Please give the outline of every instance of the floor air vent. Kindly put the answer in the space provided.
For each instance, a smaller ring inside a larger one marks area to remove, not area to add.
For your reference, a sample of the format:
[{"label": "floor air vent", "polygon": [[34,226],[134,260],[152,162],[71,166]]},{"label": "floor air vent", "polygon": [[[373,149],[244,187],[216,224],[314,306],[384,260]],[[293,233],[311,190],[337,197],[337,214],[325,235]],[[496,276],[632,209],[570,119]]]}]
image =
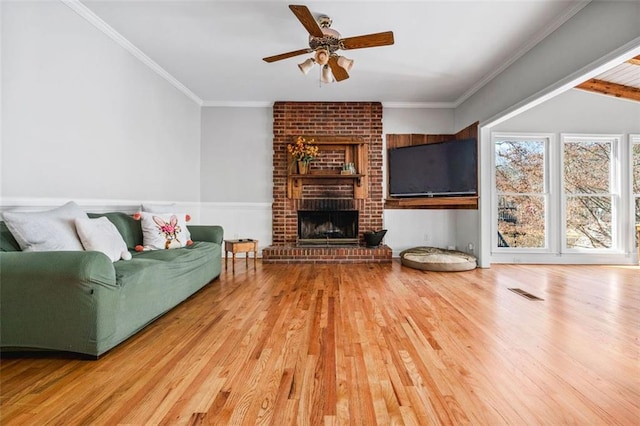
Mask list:
[{"label": "floor air vent", "polygon": [[545,299],[542,299],[528,292],[518,288],[508,288],[509,290],[526,298],[527,299],[535,301],[542,301]]}]

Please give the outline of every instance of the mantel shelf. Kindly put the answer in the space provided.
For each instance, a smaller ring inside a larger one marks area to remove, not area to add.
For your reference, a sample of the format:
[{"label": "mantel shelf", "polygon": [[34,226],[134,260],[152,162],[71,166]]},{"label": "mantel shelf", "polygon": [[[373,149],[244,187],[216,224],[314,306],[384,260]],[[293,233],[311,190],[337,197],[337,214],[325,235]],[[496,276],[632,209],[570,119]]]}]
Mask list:
[{"label": "mantel shelf", "polygon": [[311,183],[317,180],[355,180],[357,185],[359,186],[361,185],[361,181],[364,175],[360,174],[352,174],[348,175],[336,174],[292,174],[291,177],[295,182],[297,186],[300,182],[305,183]]},{"label": "mantel shelf", "polygon": [[[315,191],[323,191],[322,187],[327,187],[332,185],[349,186],[353,189],[353,199],[364,199],[368,197],[369,178],[367,172],[369,167],[368,154],[368,143],[359,137],[347,136],[314,136],[304,135],[307,140],[314,139],[319,151],[319,162],[323,165],[307,174],[299,174],[295,168],[289,168],[287,175],[287,194],[290,199],[302,199],[304,186],[316,186]],[[353,174],[344,174],[340,172],[344,165],[351,163],[359,173]],[[293,162],[290,152],[287,161]],[[338,155],[332,152],[337,151]]]}]

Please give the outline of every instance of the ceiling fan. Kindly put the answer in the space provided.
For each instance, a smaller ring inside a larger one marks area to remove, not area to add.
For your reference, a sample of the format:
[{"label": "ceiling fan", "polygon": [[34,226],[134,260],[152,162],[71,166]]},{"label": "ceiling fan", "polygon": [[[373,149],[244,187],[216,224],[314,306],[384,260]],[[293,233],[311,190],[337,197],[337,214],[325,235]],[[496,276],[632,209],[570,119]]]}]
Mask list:
[{"label": "ceiling fan", "polygon": [[353,67],[353,60],[337,54],[337,50],[347,50],[390,45],[394,44],[393,32],[389,31],[352,37],[342,38],[339,32],[330,28],[332,21],[328,16],[320,16],[317,21],[305,5],[288,5],[291,10],[309,33],[309,47],[307,48],[263,58],[263,60],[269,63],[308,53],[315,52],[314,57],[306,60],[298,65],[301,71],[306,75],[316,62],[322,67],[321,81],[325,83],[332,82],[334,78],[338,82],[349,78],[348,71]]}]

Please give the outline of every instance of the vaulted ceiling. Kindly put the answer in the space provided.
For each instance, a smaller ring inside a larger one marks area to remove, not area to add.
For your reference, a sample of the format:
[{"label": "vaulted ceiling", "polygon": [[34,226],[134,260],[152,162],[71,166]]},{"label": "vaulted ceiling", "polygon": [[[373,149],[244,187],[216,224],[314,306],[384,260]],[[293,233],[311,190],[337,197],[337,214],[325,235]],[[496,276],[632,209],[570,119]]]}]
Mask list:
[{"label": "vaulted ceiling", "polygon": [[640,55],[639,55],[601,74],[578,85],[577,88],[616,97],[640,102]]}]

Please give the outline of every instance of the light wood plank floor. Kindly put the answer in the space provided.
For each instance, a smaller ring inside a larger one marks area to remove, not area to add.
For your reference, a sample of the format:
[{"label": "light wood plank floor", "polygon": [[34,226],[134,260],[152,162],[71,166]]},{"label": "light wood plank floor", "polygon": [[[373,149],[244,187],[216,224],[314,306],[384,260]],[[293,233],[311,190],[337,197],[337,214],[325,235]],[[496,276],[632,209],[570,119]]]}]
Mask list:
[{"label": "light wood plank floor", "polygon": [[[640,424],[640,267],[500,265],[463,273],[430,273],[404,268],[396,261],[386,265],[264,265],[259,262],[256,270],[237,260],[235,275],[230,269],[210,285],[96,362],[52,355],[1,360],[0,423],[4,425],[77,424],[232,424],[314,425],[463,424],[486,425],[569,424],[590,425]],[[545,300],[533,302],[509,290],[517,286]]]}]

